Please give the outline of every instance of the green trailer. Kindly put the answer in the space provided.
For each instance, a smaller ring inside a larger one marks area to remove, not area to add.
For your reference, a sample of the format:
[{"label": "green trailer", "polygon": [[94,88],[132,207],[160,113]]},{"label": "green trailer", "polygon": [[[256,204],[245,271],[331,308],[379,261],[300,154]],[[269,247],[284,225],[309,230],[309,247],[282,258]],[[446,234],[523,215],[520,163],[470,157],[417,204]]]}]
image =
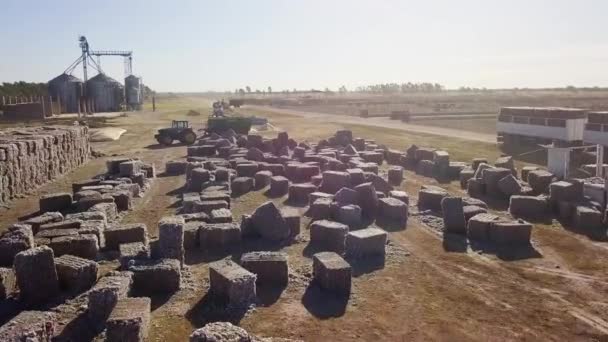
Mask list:
[{"label": "green trailer", "polygon": [[206,133],[208,134],[215,133],[220,134],[230,129],[234,130],[238,134],[248,134],[251,128],[252,124],[251,118],[243,117],[209,117],[207,122]]}]

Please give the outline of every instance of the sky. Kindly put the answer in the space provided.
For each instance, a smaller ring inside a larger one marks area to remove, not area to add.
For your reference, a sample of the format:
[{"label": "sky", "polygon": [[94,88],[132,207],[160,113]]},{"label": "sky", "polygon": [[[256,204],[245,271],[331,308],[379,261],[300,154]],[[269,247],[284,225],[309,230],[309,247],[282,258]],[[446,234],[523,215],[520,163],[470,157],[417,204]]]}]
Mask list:
[{"label": "sky", "polygon": [[[464,86],[487,88],[589,86],[608,86],[608,39],[607,30],[608,0],[456,0],[399,1],[381,0],[171,0],[108,0],[86,1],[58,0],[2,0],[0,8],[0,32],[3,40],[0,49],[0,82],[28,81],[45,82],[62,73],[79,56],[78,35],[85,35],[94,50],[133,50],[133,72],[155,91],[193,92],[234,90],[248,86],[255,90],[270,87],[275,91],[286,89],[336,89],[343,85],[350,89],[363,85],[394,82],[437,82],[449,88]],[[109,76],[122,81],[124,74],[122,57],[102,57],[101,67]],[[77,68],[73,75],[82,78],[82,68]],[[90,70],[89,78],[97,73]]]}]

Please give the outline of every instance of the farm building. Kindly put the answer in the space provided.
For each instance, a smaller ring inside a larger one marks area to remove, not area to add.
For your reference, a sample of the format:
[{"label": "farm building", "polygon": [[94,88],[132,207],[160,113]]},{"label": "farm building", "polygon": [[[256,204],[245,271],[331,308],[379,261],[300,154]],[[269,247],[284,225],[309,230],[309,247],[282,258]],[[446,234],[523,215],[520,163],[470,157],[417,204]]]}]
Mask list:
[{"label": "farm building", "polygon": [[588,120],[585,126],[583,139],[585,143],[592,144],[599,144],[604,146],[608,146],[608,111],[604,111],[602,112],[588,112]]},{"label": "farm building", "polygon": [[584,109],[568,108],[561,108],[549,107],[545,108],[531,107],[502,107],[496,125],[498,137],[506,144],[514,144],[530,142],[534,143],[549,144],[553,143],[559,146],[571,146],[580,144],[583,140],[583,133],[587,119],[587,113]]}]

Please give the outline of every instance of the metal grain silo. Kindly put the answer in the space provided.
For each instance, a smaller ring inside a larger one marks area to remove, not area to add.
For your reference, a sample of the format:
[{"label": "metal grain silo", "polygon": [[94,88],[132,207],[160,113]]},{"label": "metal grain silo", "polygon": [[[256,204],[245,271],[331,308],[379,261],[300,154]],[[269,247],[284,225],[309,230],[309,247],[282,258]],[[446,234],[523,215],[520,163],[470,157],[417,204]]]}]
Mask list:
[{"label": "metal grain silo", "polygon": [[133,75],[130,75],[125,78],[125,85],[126,103],[128,108],[137,110],[140,109],[143,102],[143,86],[140,78]]},{"label": "metal grain silo", "polygon": [[62,113],[75,113],[79,111],[79,100],[82,95],[83,81],[74,76],[63,73],[48,82],[48,87],[49,93],[53,98],[54,101],[60,101]]},{"label": "metal grain silo", "polygon": [[86,87],[86,91],[89,98],[93,99],[95,106],[95,112],[112,112],[119,111],[124,100],[123,86],[117,81],[100,72],[99,74],[87,81]]}]

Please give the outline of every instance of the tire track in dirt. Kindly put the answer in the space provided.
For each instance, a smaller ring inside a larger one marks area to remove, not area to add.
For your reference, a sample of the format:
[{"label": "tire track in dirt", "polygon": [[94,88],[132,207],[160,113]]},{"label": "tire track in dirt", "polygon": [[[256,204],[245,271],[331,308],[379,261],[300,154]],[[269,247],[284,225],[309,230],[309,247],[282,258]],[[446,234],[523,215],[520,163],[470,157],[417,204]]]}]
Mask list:
[{"label": "tire track in dirt", "polygon": [[[466,252],[473,263],[480,262],[500,272],[492,275],[492,282],[486,281],[489,277],[482,272],[459,264],[455,265],[456,269],[478,277],[476,279],[463,276],[456,271],[450,270],[451,265],[447,261],[431,262],[433,256],[429,255],[425,250],[418,248],[416,244],[411,244],[406,237],[395,234],[390,237],[402,244],[415,255],[424,256],[422,260],[444,277],[467,289],[485,303],[490,306],[500,307],[506,310],[514,310],[514,306],[504,301],[487,299],[494,297],[494,292],[484,288],[479,282],[485,282],[485,286],[493,286],[497,282],[504,285],[508,284],[521,291],[526,291],[529,295],[542,296],[549,294],[554,300],[554,305],[568,307],[567,313],[603,334],[608,334],[608,322],[601,317],[580,307],[586,306],[587,302],[576,304],[564,298],[574,292],[581,291],[581,287],[585,287],[585,294],[599,299],[604,298],[587,287],[589,282],[603,285],[608,284],[604,278],[586,275],[572,271],[560,269],[553,269],[542,266],[516,266],[519,271],[545,274],[568,279],[577,283],[567,285],[567,291],[557,291],[543,287],[523,277],[519,272],[515,272],[513,268],[505,266],[496,260],[481,254]],[[442,241],[442,234],[420,222],[419,227],[407,229],[417,229],[437,241]],[[608,304],[600,300],[600,304]]]}]

